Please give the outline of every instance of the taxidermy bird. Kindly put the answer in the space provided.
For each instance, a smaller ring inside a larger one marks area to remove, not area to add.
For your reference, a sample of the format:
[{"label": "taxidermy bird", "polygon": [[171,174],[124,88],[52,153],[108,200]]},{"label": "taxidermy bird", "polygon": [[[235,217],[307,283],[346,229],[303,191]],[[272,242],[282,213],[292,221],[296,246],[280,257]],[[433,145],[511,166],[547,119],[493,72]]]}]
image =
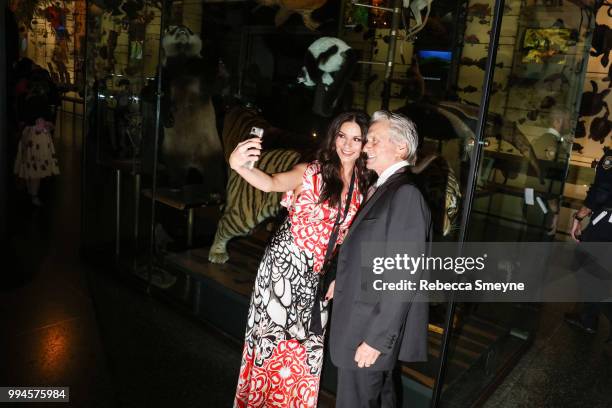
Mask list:
[{"label": "taxidermy bird", "polygon": [[404,0],[404,7],[409,7],[411,11],[416,22],[416,27],[419,27],[423,25],[423,21],[421,15],[421,13],[424,9],[428,15],[429,14],[429,10],[431,6],[432,0],[414,0],[410,1],[408,0]]},{"label": "taxidermy bird", "polygon": [[302,72],[298,77],[298,83],[302,83],[306,86],[313,87],[320,83],[328,87],[333,84],[334,80],[333,74],[341,70],[345,64],[353,54],[352,48],[343,41],[334,37],[321,37],[315,41],[309,46],[305,56],[304,65],[302,68]]},{"label": "taxidermy bird", "polygon": [[300,14],[305,26],[309,29],[314,31],[319,27],[320,23],[312,19],[311,13],[320,8],[328,1],[326,0],[256,0],[260,5],[271,7],[276,6],[280,7],[275,16],[275,26],[278,27],[282,25],[295,13]]}]

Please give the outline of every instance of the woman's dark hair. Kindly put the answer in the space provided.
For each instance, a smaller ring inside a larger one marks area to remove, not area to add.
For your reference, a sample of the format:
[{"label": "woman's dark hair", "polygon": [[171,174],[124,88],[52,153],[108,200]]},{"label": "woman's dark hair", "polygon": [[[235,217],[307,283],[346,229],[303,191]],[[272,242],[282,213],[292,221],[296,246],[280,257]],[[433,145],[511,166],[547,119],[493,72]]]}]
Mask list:
[{"label": "woman's dark hair", "polygon": [[[363,112],[349,111],[340,114],[333,120],[328,128],[326,135],[316,155],[317,160],[320,165],[323,182],[320,199],[320,203],[328,201],[330,206],[337,206],[341,201],[341,197],[343,186],[341,171],[341,164],[340,159],[337,153],[335,144],[338,133],[342,125],[347,122],[353,122],[357,124],[361,130],[362,146],[366,145],[367,139],[367,131],[369,123],[369,116]],[[355,163],[356,175],[359,189],[362,194],[366,193],[370,179],[370,173],[365,164],[365,154],[361,153]]]}]

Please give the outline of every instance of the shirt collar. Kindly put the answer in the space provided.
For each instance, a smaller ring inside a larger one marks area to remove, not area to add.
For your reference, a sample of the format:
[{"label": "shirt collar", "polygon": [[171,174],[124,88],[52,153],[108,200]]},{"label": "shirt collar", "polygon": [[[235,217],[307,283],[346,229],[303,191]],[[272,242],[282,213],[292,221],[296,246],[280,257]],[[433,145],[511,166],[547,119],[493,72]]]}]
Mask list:
[{"label": "shirt collar", "polygon": [[409,165],[408,161],[404,160],[403,160],[392,165],[383,171],[380,175],[376,183],[376,187],[379,187],[386,182],[388,178],[394,174],[400,169]]},{"label": "shirt collar", "polygon": [[563,141],[563,138],[559,132],[559,131],[554,128],[548,128],[547,133],[549,133],[553,135],[557,140],[562,141]]}]

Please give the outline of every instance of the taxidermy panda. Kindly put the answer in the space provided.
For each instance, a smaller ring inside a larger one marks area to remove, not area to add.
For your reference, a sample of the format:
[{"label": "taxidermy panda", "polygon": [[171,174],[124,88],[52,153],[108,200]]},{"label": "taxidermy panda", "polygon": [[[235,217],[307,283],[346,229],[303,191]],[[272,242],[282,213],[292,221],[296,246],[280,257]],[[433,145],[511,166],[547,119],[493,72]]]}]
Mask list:
[{"label": "taxidermy panda", "polygon": [[215,110],[211,98],[216,83],[217,61],[213,58],[202,58],[202,40],[186,26],[169,26],[162,40],[164,56],[163,93],[164,134],[161,150],[167,173],[170,186],[177,187],[187,184],[205,184],[211,192],[223,192],[225,188],[225,166],[221,143],[217,130]]},{"label": "taxidermy panda", "polygon": [[162,61],[164,68],[170,59],[178,59],[182,60],[190,58],[201,58],[202,42],[199,36],[193,33],[193,31],[184,25],[173,25],[168,27],[165,31],[162,41],[163,54]]},{"label": "taxidermy panda", "polygon": [[312,109],[315,114],[324,117],[333,116],[336,107],[347,107],[351,105],[352,91],[349,82],[357,63],[357,56],[353,49],[340,39],[333,37],[321,37],[312,43],[308,48],[305,56],[301,74],[298,77],[298,82],[308,87],[316,87]]},{"label": "taxidermy panda", "polygon": [[309,46],[305,57],[301,75],[298,78],[298,83],[302,83],[309,87],[313,87],[320,83],[324,84],[327,88],[334,83],[334,78],[333,74],[340,71],[354,53],[350,46],[340,39],[333,37],[321,37],[315,41]]},{"label": "taxidermy panda", "polygon": [[163,73],[162,94],[163,92],[162,104],[163,122],[165,127],[171,127],[175,124],[172,112],[170,96],[171,95],[170,84],[173,80],[181,75],[180,71],[184,68],[185,64],[192,60],[201,59],[202,41],[189,27],[182,25],[171,25],[165,31],[162,40],[162,59]]}]

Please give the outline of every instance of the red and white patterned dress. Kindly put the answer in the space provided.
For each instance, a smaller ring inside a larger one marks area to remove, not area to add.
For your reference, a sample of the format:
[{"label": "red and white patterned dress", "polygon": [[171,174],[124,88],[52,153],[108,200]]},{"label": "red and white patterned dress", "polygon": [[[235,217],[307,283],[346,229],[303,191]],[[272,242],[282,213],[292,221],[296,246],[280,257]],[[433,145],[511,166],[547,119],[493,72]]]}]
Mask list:
[{"label": "red and white patterned dress", "polygon": [[[327,245],[339,209],[318,203],[323,182],[318,162],[307,165],[303,178],[302,190],[296,197],[290,192],[285,194],[281,203],[288,208],[289,214],[286,220],[273,236],[260,263],[250,304],[242,360],[234,406],[239,408],[276,407],[305,408],[316,407],[323,359],[323,335],[317,335],[309,331],[311,315]],[[362,200],[362,196],[355,185],[348,212],[341,225],[337,243],[342,242]],[[327,302],[321,302],[321,322],[324,328],[327,321]]]}]

